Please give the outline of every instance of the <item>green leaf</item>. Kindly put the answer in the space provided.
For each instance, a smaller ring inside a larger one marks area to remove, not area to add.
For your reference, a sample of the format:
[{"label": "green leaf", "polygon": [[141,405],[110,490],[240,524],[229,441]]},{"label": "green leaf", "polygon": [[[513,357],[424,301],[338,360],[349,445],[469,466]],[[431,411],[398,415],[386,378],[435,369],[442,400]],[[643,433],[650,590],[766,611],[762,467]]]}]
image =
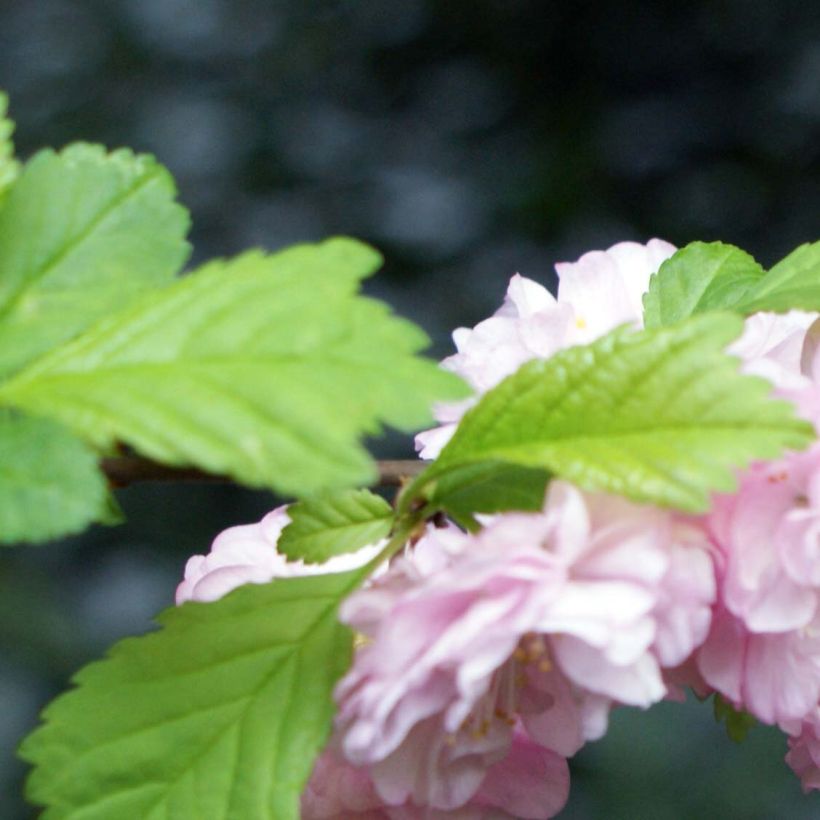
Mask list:
[{"label": "green leaf", "polygon": [[44,710],[44,724],[22,743],[20,755],[36,767],[28,780],[28,798],[46,807],[45,820],[64,818],[177,818],[259,820],[298,818],[298,797],[328,733],[333,712],[331,689],[350,664],[352,634],[335,620],[338,603],[358,585],[368,570],[358,571],[275,581],[266,585],[248,585],[211,604],[192,603],[165,611],[159,618],[162,630],[117,644],[105,660],[88,665],[74,677],[76,688],[58,698]]},{"label": "green leaf", "polygon": [[820,311],[820,242],[800,246],[767,272],[748,254],[733,246],[717,242],[711,243],[695,242],[680,250],[663,264],[657,273],[651,277],[648,291],[644,297],[644,321],[647,328],[672,324],[691,315],[711,310],[729,310],[745,315],[760,311],[784,312],[794,309]]},{"label": "green leaf", "polygon": [[724,722],[727,736],[736,743],[740,743],[745,740],[749,732],[757,723],[756,719],[747,712],[737,710],[724,698],[716,692],[713,701],[714,719],[719,723]]},{"label": "green leaf", "polygon": [[673,324],[692,315],[710,310],[732,310],[764,275],[764,270],[750,255],[736,247],[718,242],[708,243],[696,242],[688,245],[663,262],[658,272],[651,277],[648,290],[644,297],[644,324],[648,329]]},{"label": "green leaf", "polygon": [[381,259],[371,248],[352,240],[337,239],[317,245],[298,246],[272,256],[251,252],[228,262],[216,261],[104,322],[29,367],[0,388],[0,402],[56,418],[103,450],[124,441],[152,459],[172,465],[193,465],[246,483],[296,495],[368,482],[376,476],[374,465],[357,437],[380,432],[382,422],[407,431],[429,424],[431,401],[463,396],[467,387],[433,363],[414,355],[428,340],[415,325],[392,316],[384,304],[355,295],[358,279],[376,269]]},{"label": "green leaf", "polygon": [[337,555],[354,552],[368,545],[375,543],[389,534],[394,518],[393,508],[382,498],[366,490],[348,490],[330,494],[326,494],[293,504],[287,509],[291,522],[284,530],[277,546],[278,550],[292,560],[303,560],[310,563],[322,563]]},{"label": "green leaf", "polygon": [[107,511],[107,493],[105,480],[98,469],[94,452],[60,425],[45,419],[30,417],[0,409],[0,539],[0,543],[39,542],[80,531],[93,521],[104,517]]},{"label": "green leaf", "polygon": [[0,377],[10,374],[58,344],[86,329],[96,320],[127,305],[143,293],[171,283],[190,251],[185,239],[189,222],[186,211],[174,201],[175,186],[168,172],[148,156],[136,156],[124,149],[108,154],[99,146],[76,144],[57,154],[51,151],[40,152],[27,165],[5,199],[0,218]]},{"label": "green leaf", "polygon": [[8,189],[15,181],[19,173],[19,164],[14,157],[14,146],[11,139],[14,129],[14,123],[7,118],[8,104],[8,96],[0,91],[0,201]]},{"label": "green leaf", "polygon": [[474,529],[474,514],[479,513],[489,514],[511,510],[533,512],[540,511],[544,506],[546,490],[550,475],[549,471],[502,462],[483,461],[471,463],[446,471],[428,487],[426,497],[435,509],[443,510],[456,521],[469,529]]},{"label": "green leaf", "polygon": [[451,470],[482,461],[495,461],[545,469],[588,490],[610,491],[638,501],[676,507],[693,512],[706,510],[710,491],[730,491],[734,486],[733,471],[753,459],[775,458],[785,447],[803,448],[814,439],[812,425],[795,418],[792,405],[767,398],[772,386],[762,379],[738,374],[736,360],[720,352],[742,329],[742,318],[727,314],[710,313],[671,327],[635,332],[623,327],[588,346],[565,349],[548,360],[532,360],[488,393],[467,414],[433,466],[423,473],[403,499],[403,506]]},{"label": "green leaf", "polygon": [[813,311],[820,311],[820,242],[800,246],[769,270],[756,286],[736,308],[745,314],[759,311],[785,312],[794,309]]}]

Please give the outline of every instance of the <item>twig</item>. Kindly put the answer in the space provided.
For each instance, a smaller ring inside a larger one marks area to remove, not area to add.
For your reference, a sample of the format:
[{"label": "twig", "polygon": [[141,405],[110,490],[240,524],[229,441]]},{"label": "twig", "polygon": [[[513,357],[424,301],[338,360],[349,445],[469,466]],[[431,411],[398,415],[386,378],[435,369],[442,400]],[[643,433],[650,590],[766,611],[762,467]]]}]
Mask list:
[{"label": "twig", "polygon": [[377,465],[379,472],[379,486],[400,486],[405,479],[413,478],[421,473],[429,464],[417,459],[411,460],[385,460],[377,461]]},{"label": "twig", "polygon": [[[225,483],[233,481],[229,477],[209,474],[193,468],[176,468],[165,466],[138,456],[103,458],[100,465],[113,487],[124,487],[141,482],[218,482]],[[424,462],[417,460],[384,460],[377,462],[380,486],[399,486],[403,479],[411,478],[419,474],[426,466]]]}]

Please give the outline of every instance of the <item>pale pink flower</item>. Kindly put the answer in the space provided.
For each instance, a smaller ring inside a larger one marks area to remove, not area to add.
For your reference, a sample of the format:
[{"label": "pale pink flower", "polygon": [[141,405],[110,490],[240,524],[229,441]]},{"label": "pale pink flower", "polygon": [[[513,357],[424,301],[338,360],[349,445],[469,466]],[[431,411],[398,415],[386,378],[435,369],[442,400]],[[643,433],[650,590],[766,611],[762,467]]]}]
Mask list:
[{"label": "pale pink flower", "polygon": [[681,667],[694,650],[703,643],[710,629],[712,606],[716,596],[716,584],[712,557],[702,530],[671,516],[673,536],[667,545],[669,566],[658,588],[658,599],[653,611],[656,627],[656,635],[652,650],[662,667],[671,669]]},{"label": "pale pink flower", "polygon": [[258,523],[232,527],[218,534],[207,555],[194,555],[186,563],[183,580],[177,587],[175,599],[177,605],[190,601],[211,602],[221,598],[234,589],[248,583],[263,584],[276,579],[347,571],[364,565],[378,554],[384,542],[371,545],[353,553],[336,556],[323,563],[307,564],[301,561],[290,561],[276,549],[283,528],[290,522],[286,506],[280,506],[269,513]]},{"label": "pale pink flower", "polygon": [[439,426],[418,433],[415,437],[415,447],[421,459],[431,460],[437,458],[441,451],[452,437],[460,420],[466,411],[475,404],[475,398],[470,398],[459,402],[439,402],[434,404],[432,409],[433,417],[439,422]]},{"label": "pale pink flower", "polygon": [[716,496],[708,520],[711,531],[723,559],[722,595],[728,610],[741,619],[753,632],[782,632],[803,627],[811,621],[817,611],[820,588],[820,546],[817,536],[820,525],[820,445],[814,445],[809,451],[789,455],[777,461],[755,464],[740,477],[736,494]]},{"label": "pale pink flower", "polygon": [[666,700],[683,703],[687,700],[686,690],[690,688],[702,701],[716,691],[704,680],[697,663],[697,650],[681,664],[675,667],[664,670],[664,681],[667,687]]},{"label": "pale pink flower", "polygon": [[[654,238],[646,245],[630,242],[619,243],[606,250],[587,253],[574,263],[560,263],[555,266],[560,278],[557,300],[542,286],[517,274],[510,281],[504,303],[494,315],[471,329],[459,328],[452,334],[458,352],[442,361],[442,366],[458,374],[470,384],[479,396],[513,373],[525,362],[535,358],[549,358],[561,349],[594,340],[623,323],[642,326],[642,295],[648,286],[649,278],[675,250],[674,246]],[[434,416],[442,425],[416,436],[416,447],[423,459],[435,459],[453,433],[461,417],[476,399],[434,406]]]},{"label": "pale pink flower", "polygon": [[563,808],[569,793],[569,772],[565,758],[530,741],[522,731],[515,731],[507,756],[488,767],[478,788],[470,799],[458,809],[438,810],[408,800],[398,805],[387,804],[378,794],[367,769],[354,767],[330,748],[318,760],[303,796],[301,816],[305,820],[454,820],[539,820],[553,817]]},{"label": "pale pink flower", "polygon": [[789,751],[786,756],[786,762],[800,778],[804,792],[820,789],[820,708],[816,708],[790,736],[788,741]]},{"label": "pale pink flower", "polygon": [[747,711],[764,723],[787,726],[803,720],[816,706],[820,697],[820,620],[816,619],[801,629],[777,633],[767,632],[757,633],[750,631],[741,619],[736,617],[720,604],[714,611],[711,631],[705,643],[697,653],[698,668],[707,684],[719,692],[737,708]]},{"label": "pale pink flower", "polygon": [[760,312],[746,318],[742,335],[727,348],[727,352],[739,356],[742,360],[741,371],[765,378],[778,388],[785,390],[800,390],[811,384],[813,363],[817,333],[809,334],[809,329],[818,318],[818,314],[799,311],[791,311],[784,314]]},{"label": "pale pink flower", "polygon": [[[369,767],[377,793],[390,804],[414,803],[444,810],[462,807],[475,793],[489,768],[507,756],[517,722],[537,744],[566,756],[604,732],[611,701],[645,707],[665,696],[661,664],[682,662],[706,634],[714,589],[705,537],[667,513],[606,496],[586,496],[568,484],[553,481],[543,515],[506,514],[495,517],[475,536],[452,529],[433,529],[379,580],[346,600],[340,617],[367,638],[351,669],[336,689],[338,746],[351,764]],[[691,563],[676,556],[678,549],[691,553]]]},{"label": "pale pink flower", "polygon": [[376,792],[366,769],[354,767],[329,748],[317,758],[309,781],[302,794],[300,815],[303,820],[358,820],[386,820],[390,817],[384,810],[385,804]]},{"label": "pale pink flower", "polygon": [[514,372],[525,362],[534,358],[546,358],[567,345],[571,319],[571,309],[561,304],[540,284],[516,274],[510,281],[504,302],[494,316],[480,323],[473,329],[459,328],[452,334],[458,352],[443,361],[442,366],[459,374],[479,393],[483,393]]},{"label": "pale pink flower", "polygon": [[[511,278],[503,304],[493,316],[481,322],[474,329],[460,328],[452,333],[457,353],[443,360],[442,367],[456,373],[468,382],[479,396],[490,389],[529,360],[535,358],[547,358],[570,343],[572,309],[558,304],[553,296],[543,287],[533,281],[516,274]],[[416,446],[422,458],[429,459],[435,458],[451,436],[464,412],[474,403],[474,398],[456,403],[441,403],[434,406],[433,413],[442,426],[419,434],[416,438]]]},{"label": "pale pink flower", "polygon": [[734,703],[768,724],[802,720],[820,699],[820,443],[805,452],[791,454],[777,461],[755,464],[741,476],[736,494],[717,496],[707,522],[718,551],[720,604],[714,614],[711,633],[698,654],[698,664],[705,681]]},{"label": "pale pink flower", "polygon": [[647,291],[651,275],[657,272],[663,262],[674,254],[677,249],[669,243],[659,239],[652,239],[645,245],[633,242],[621,242],[604,251],[597,250],[586,253],[575,263],[558,263],[555,267],[559,277],[558,303],[572,305],[575,332],[572,344],[584,344],[599,338],[625,322],[639,328],[643,325],[643,294]]}]

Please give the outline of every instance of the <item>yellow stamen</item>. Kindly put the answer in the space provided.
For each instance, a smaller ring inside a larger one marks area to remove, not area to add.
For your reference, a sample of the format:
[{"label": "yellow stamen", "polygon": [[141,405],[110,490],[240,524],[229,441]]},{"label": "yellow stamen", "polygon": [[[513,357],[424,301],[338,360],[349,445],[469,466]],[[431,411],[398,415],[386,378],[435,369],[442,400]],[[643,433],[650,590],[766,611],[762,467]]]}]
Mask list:
[{"label": "yellow stamen", "polygon": [[358,650],[372,643],[373,638],[358,632],[354,634],[353,645],[354,649]]}]

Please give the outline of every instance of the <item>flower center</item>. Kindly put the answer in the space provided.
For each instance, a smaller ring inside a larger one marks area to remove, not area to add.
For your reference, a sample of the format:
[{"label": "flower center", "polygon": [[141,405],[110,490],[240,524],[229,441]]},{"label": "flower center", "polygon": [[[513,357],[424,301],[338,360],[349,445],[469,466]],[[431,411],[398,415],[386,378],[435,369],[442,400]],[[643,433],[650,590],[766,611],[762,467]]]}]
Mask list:
[{"label": "flower center", "polygon": [[533,668],[542,673],[550,672],[553,668],[547,644],[543,636],[533,633],[527,633],[522,638],[509,661],[503,664],[493,675],[488,692],[480,701],[472,712],[463,722],[456,733],[447,736],[446,741],[449,745],[455,745],[459,732],[467,733],[473,740],[479,740],[487,736],[493,726],[500,721],[506,728],[515,726],[521,689],[528,685],[527,668]]}]

